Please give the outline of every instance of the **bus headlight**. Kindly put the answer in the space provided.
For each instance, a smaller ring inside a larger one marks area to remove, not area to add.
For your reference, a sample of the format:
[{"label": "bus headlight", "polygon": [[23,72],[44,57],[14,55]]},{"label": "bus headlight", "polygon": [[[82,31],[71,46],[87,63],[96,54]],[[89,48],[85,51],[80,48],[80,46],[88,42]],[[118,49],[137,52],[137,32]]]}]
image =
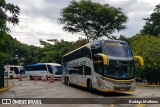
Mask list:
[{"label": "bus headlight", "polygon": [[108,85],[113,85],[113,83],[109,81],[106,81],[105,84]]},{"label": "bus headlight", "polygon": [[132,81],[131,85],[135,85],[136,83],[135,79],[134,81]]},{"label": "bus headlight", "polygon": [[106,82],[106,78],[100,76],[100,80],[105,83]]}]

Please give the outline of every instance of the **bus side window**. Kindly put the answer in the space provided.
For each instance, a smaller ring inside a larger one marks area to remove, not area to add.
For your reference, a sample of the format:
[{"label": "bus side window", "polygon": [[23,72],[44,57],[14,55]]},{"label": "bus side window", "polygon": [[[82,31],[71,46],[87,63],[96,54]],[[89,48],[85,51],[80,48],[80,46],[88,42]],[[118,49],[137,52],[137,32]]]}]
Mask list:
[{"label": "bus side window", "polygon": [[79,70],[79,74],[82,75],[83,75],[83,66],[79,66],[77,67]]},{"label": "bus side window", "polygon": [[12,67],[10,67],[10,71],[14,71],[14,68]]},{"label": "bus side window", "polygon": [[53,75],[53,71],[51,66],[49,65],[48,64],[48,69],[49,73],[52,73]]},{"label": "bus side window", "polygon": [[84,66],[84,75],[91,75],[91,68],[87,66]]}]

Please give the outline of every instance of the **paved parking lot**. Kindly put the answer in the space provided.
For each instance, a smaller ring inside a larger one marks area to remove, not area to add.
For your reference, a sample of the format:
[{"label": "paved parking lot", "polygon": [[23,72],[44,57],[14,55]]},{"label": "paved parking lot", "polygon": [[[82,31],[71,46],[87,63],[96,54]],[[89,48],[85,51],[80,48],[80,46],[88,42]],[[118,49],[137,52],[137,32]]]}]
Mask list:
[{"label": "paved parking lot", "polygon": [[[67,86],[60,81],[56,81],[55,83],[45,82],[44,82],[40,80],[36,82],[33,79],[32,81],[27,79],[26,79],[22,81],[18,81],[18,79],[14,79],[9,81],[13,84],[13,88],[9,89],[8,91],[0,92],[0,98],[158,98],[156,97],[160,98],[160,87],[143,87],[141,86],[137,87],[136,91],[134,92],[126,93],[105,93],[97,91],[96,91],[93,93],[89,93],[85,88],[74,86]],[[67,104],[69,105],[63,104],[54,104],[54,107],[91,107],[89,106],[96,107],[104,107],[108,106],[113,107],[121,107],[125,106],[130,107],[151,107],[149,106],[156,107],[160,107],[160,105],[158,104],[153,105],[149,104],[148,105],[144,104],[116,104],[112,103],[114,104]],[[37,107],[49,107],[52,105],[48,104],[44,104],[46,105],[0,105],[2,107],[11,107],[9,106],[16,107],[30,107],[28,106]]]}]

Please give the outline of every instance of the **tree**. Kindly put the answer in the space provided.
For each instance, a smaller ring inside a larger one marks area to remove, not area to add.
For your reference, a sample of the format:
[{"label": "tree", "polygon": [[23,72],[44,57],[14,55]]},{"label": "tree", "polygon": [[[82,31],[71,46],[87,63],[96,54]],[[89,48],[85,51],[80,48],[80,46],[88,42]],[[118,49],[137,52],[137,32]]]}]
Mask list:
[{"label": "tree", "polygon": [[[20,8],[19,7],[14,5],[10,3],[6,3],[5,0],[0,0],[0,31],[6,30],[4,31],[8,30],[6,31],[10,30],[6,27],[6,22],[12,23],[14,26],[14,24],[18,24],[19,20],[18,17],[20,10]],[[5,12],[10,12],[10,15],[6,15],[8,14]]]},{"label": "tree", "polygon": [[79,33],[77,32],[84,34],[87,38],[87,40],[96,40],[104,36],[109,37],[110,37],[111,34],[117,30],[118,31],[119,31],[125,28],[126,26],[125,24],[127,20],[127,15],[126,17],[120,8],[116,8],[107,4],[101,5],[103,4],[96,3],[89,0],[80,0],[79,2],[74,0],[72,0],[69,5],[68,7],[62,9],[60,19],[59,17],[60,24],[64,24],[63,30],[73,33]]},{"label": "tree", "polygon": [[149,35],[143,35],[145,36],[140,35],[136,35],[132,37],[131,37],[129,41],[130,41],[131,47],[133,54],[134,55],[138,55],[142,56],[145,62],[143,67],[138,68],[136,71],[137,74],[140,75],[140,78],[145,79],[150,83],[152,84],[153,83],[157,84],[160,83],[160,63],[159,65],[160,61],[160,35],[158,35],[158,37],[153,36]]},{"label": "tree", "polygon": [[88,43],[88,40],[86,39],[78,38],[80,39],[72,43],[72,49],[70,50],[74,50]]},{"label": "tree", "polygon": [[146,20],[146,21],[145,26],[144,24],[142,31],[141,29],[141,33],[145,35],[145,34],[149,34],[154,36],[158,36],[159,33],[160,35],[160,4],[156,5],[156,8],[155,8],[153,13],[151,14],[149,18],[147,18],[143,19]]},{"label": "tree", "polygon": [[[6,31],[10,31],[9,30],[6,25],[7,22],[12,23],[14,26],[14,24],[18,24],[19,20],[18,18],[19,12],[20,11],[19,7],[9,3],[6,3],[5,0],[0,0],[0,39],[1,37],[0,42],[0,55],[1,53],[0,57],[1,55],[0,60],[0,64],[2,64],[2,66],[5,64],[9,63],[11,61],[9,60],[13,58],[14,43],[18,42],[18,41],[12,38]],[[11,13],[8,16],[7,12]]]}]

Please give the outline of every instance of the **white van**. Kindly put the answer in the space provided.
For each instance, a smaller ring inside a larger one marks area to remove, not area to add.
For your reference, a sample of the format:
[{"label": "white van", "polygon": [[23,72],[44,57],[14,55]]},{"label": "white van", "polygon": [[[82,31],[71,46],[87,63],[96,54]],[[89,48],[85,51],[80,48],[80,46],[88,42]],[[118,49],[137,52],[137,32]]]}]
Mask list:
[{"label": "white van", "polygon": [[4,72],[4,76],[6,76],[11,79],[18,78],[19,78],[19,74],[22,74],[22,77],[25,77],[25,74],[23,66],[7,65],[4,66],[5,71]]}]

